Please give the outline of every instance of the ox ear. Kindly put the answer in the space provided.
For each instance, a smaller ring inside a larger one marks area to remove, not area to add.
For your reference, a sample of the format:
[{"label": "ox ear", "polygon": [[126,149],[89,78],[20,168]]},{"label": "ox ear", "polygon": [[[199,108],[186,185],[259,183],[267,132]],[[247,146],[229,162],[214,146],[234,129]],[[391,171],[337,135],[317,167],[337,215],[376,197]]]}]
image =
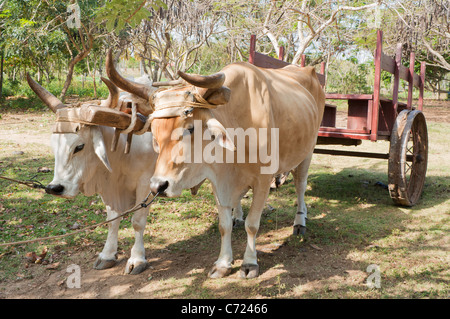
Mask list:
[{"label": "ox ear", "polygon": [[[222,105],[228,103],[230,99],[231,94],[231,90],[229,88],[222,86],[221,88],[217,89],[207,89],[207,91],[203,93],[203,98],[209,102],[210,104],[217,105]],[[202,90],[206,90],[204,89],[200,89],[199,91]]]},{"label": "ox ear", "polygon": [[212,118],[208,120],[206,124],[208,129],[215,138],[214,141],[220,145],[222,147],[234,152],[236,150],[235,146],[228,133],[221,123],[216,119]]},{"label": "ox ear", "polygon": [[153,148],[156,153],[160,153],[160,150],[159,145],[155,137],[153,137],[152,140],[152,144]]},{"label": "ox ear", "polygon": [[94,126],[91,129],[92,133],[94,150],[96,154],[108,170],[110,172],[112,172],[112,169],[109,163],[106,150],[106,145],[105,145],[102,133],[98,127]]}]

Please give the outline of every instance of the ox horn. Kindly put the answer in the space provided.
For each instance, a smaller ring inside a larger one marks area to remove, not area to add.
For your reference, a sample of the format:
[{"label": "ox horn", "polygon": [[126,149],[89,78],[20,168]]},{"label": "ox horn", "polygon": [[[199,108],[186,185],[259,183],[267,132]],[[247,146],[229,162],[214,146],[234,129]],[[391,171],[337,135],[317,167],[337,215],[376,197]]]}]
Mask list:
[{"label": "ox horn", "polygon": [[27,74],[27,81],[30,87],[43,102],[55,113],[59,109],[66,107],[67,106],[52,94],[31,78],[31,77],[28,72]]},{"label": "ox horn", "polygon": [[105,105],[110,108],[114,109],[118,106],[119,96],[119,91],[117,86],[107,78],[101,77],[101,79],[106,85],[108,87],[109,93],[107,100],[105,101]]},{"label": "ox horn", "polygon": [[191,74],[187,74],[181,71],[178,71],[178,75],[187,82],[197,87],[213,89],[221,88],[225,80],[225,75],[223,72],[219,72],[212,75],[206,76],[197,75]]},{"label": "ox horn", "polygon": [[153,81],[152,86],[156,87],[167,86],[176,86],[184,83],[186,82],[182,79],[178,79],[178,80],[167,81],[161,82],[154,82]]},{"label": "ox horn", "polygon": [[145,85],[128,80],[121,76],[115,68],[112,55],[112,51],[111,48],[108,52],[106,59],[106,71],[109,78],[114,84],[123,90],[129,92],[138,96],[143,99],[148,100],[151,94],[150,89]]}]

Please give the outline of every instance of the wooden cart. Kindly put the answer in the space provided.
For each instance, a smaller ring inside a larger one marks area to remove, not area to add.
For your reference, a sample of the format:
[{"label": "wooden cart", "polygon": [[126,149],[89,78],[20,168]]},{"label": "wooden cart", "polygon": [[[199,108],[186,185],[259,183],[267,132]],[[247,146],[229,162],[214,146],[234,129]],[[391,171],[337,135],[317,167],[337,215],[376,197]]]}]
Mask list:
[{"label": "wooden cart", "polygon": [[[420,75],[414,73],[415,54],[411,52],[410,59],[410,68],[401,65],[402,45],[398,43],[395,59],[385,55],[382,50],[382,30],[377,30],[377,41],[374,59],[375,74],[373,94],[326,94],[326,100],[346,100],[348,104],[347,127],[336,127],[336,118],[337,110],[336,106],[326,103],[323,119],[319,130],[317,145],[359,145],[364,140],[369,140],[374,142],[378,140],[390,140],[389,153],[377,153],[336,150],[321,148],[316,148],[314,152],[320,154],[388,159],[388,172],[389,192],[391,197],[396,204],[407,206],[412,206],[417,203],[423,189],[427,169],[428,141],[426,121],[422,111],[425,73],[425,62],[421,63]],[[250,45],[250,53],[249,62],[257,66],[267,68],[280,68],[290,64],[283,61],[284,48],[280,49],[278,60],[255,51],[256,37],[252,35]],[[381,70],[386,71],[394,75],[393,91],[390,98],[385,98],[380,95]],[[399,79],[408,81],[408,94],[407,103],[403,103],[398,100]],[[324,69],[326,64],[322,63],[320,73],[316,73],[323,87],[325,83]],[[413,105],[413,87],[419,88],[419,97],[417,106]],[[305,65],[305,56],[303,56],[301,66]]]}]

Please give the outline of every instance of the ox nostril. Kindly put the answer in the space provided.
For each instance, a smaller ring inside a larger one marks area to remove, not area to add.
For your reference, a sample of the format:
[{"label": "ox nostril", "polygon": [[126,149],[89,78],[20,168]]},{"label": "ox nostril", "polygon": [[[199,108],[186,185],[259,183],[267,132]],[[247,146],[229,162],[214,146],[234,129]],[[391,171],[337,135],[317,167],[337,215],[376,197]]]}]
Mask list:
[{"label": "ox nostril", "polygon": [[157,193],[161,194],[159,195],[164,195],[164,193],[167,188],[169,184],[169,182],[167,181],[157,180],[159,179],[154,180],[152,179],[150,186],[151,190],[154,195]]},{"label": "ox nostril", "polygon": [[56,195],[61,195],[64,191],[64,186],[60,184],[53,185],[51,184],[45,188],[45,190],[47,194]]},{"label": "ox nostril", "polygon": [[167,188],[168,188],[169,184],[169,182],[167,181],[163,181],[165,182],[161,182],[158,187],[158,192],[160,193],[164,193]]}]

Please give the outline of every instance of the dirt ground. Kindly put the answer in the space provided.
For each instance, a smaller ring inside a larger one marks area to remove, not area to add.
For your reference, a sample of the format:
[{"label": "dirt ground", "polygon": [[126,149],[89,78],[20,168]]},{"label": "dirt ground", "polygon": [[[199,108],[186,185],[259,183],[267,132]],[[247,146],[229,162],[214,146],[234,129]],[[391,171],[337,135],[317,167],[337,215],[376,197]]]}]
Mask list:
[{"label": "dirt ground", "polygon": [[[233,243],[236,258],[231,275],[223,279],[215,280],[207,278],[207,273],[217,257],[219,245],[219,238],[210,246],[214,248],[201,255],[190,252],[176,252],[169,249],[146,250],[149,266],[143,273],[134,276],[122,274],[130,251],[121,251],[118,256],[118,262],[115,267],[105,270],[94,270],[92,266],[103,243],[91,243],[72,252],[66,262],[61,264],[54,270],[38,265],[32,265],[34,278],[26,278],[14,281],[0,283],[0,298],[162,298],[183,298],[187,287],[217,287],[215,298],[241,298],[247,291],[257,298],[267,298],[273,295],[282,295],[286,290],[285,282],[291,282],[290,288],[299,283],[299,292],[312,292],[316,289],[323,289],[324,284],[331,290],[342,289],[335,282],[341,282],[356,290],[365,288],[366,273],[361,271],[361,267],[345,257],[349,252],[340,251],[339,246],[319,247],[312,245],[304,245],[300,251],[291,245],[273,244],[277,238],[289,238],[291,227],[281,229],[276,233],[265,233],[262,237],[258,237],[258,256],[262,261],[260,265],[261,274],[258,278],[242,282],[238,275],[245,246],[241,243]],[[2,114],[0,130],[0,140],[5,140],[24,146],[28,143],[49,145],[50,133],[46,127],[38,128],[32,135],[28,132],[21,132],[19,123],[24,121],[31,122],[35,121],[37,115],[29,114]],[[450,123],[450,106],[448,101],[439,102],[435,101],[434,106],[425,110],[427,121]],[[68,281],[73,273],[67,270],[71,264],[79,265],[81,272],[81,288],[69,288]],[[4,124],[18,124],[16,129],[3,130]],[[236,295],[236,286],[243,291]],[[333,279],[328,281],[324,283],[324,277]],[[202,291],[198,291],[198,297],[202,298]],[[286,260],[290,262],[283,262],[283,267],[279,266],[281,262]],[[254,293],[254,289],[259,289],[259,293]],[[283,281],[279,280],[283,273]]]},{"label": "dirt ground", "polygon": [[[32,265],[37,269],[34,279],[24,279],[8,284],[8,289],[1,294],[1,298],[101,298],[144,298],[148,299],[159,298],[185,298],[184,291],[188,285],[202,286],[212,288],[217,286],[221,287],[215,296],[202,296],[200,291],[196,298],[216,298],[223,299],[246,298],[242,292],[236,293],[235,289],[226,289],[227,286],[236,287],[243,283],[239,277],[239,269],[242,262],[242,244],[233,246],[235,255],[241,257],[235,260],[232,273],[224,279],[209,279],[206,275],[217,257],[219,243],[215,241],[213,250],[208,254],[176,253],[164,250],[145,252],[150,265],[144,272],[138,275],[124,275],[123,272],[128,255],[120,254],[116,267],[99,271],[91,268],[99,249],[85,249],[70,256],[70,261],[60,266],[58,270],[50,270],[38,269],[40,265]],[[274,278],[285,272],[289,274],[284,280],[294,283],[302,284],[302,290],[306,292],[314,290],[318,284],[319,279],[328,276],[341,277],[343,282],[357,283],[363,287],[366,274],[353,266],[350,261],[342,260],[338,262],[331,262],[339,257],[339,252],[334,249],[328,249],[305,247],[300,255],[297,249],[288,246],[258,245],[258,257],[263,260],[271,260],[271,263],[259,262],[262,272],[257,279],[247,280],[243,284],[242,291],[259,287],[262,292],[255,298],[265,298],[274,296],[286,289],[282,284],[278,286]],[[73,272],[69,271],[72,264],[80,267],[81,279],[80,289],[70,287],[70,276]],[[276,261],[280,262],[290,258],[289,267],[278,268]],[[319,266],[324,269],[319,276],[314,268]],[[282,231],[287,237],[291,229]],[[299,268],[306,269],[299,275]],[[303,279],[308,278],[309,283]],[[260,237],[258,241],[264,240]]]}]

